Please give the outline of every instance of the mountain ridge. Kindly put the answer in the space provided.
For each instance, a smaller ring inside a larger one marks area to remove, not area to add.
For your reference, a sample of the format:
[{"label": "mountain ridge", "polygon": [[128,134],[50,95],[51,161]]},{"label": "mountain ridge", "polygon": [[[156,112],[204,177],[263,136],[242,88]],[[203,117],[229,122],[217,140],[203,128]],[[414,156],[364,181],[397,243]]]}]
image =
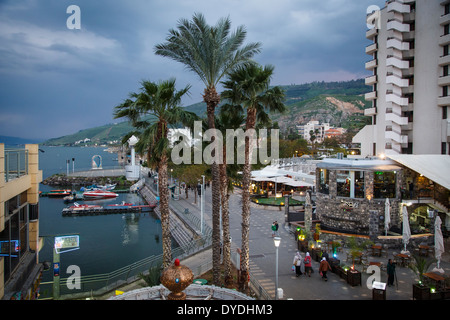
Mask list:
[{"label": "mountain ridge", "polygon": [[[370,88],[366,86],[363,79],[334,82],[314,82],[297,85],[293,84],[280,86],[285,92],[286,97],[284,102],[288,109],[287,114],[271,114],[272,121],[277,121],[281,131],[295,127],[296,124],[305,124],[311,120],[316,120],[322,122],[328,122],[331,126],[342,127],[353,130],[357,130],[366,124],[367,119],[364,115],[364,108],[369,106],[364,98],[364,94],[370,91]],[[126,121],[113,124],[106,124],[102,126],[81,130],[74,134],[50,139],[45,141],[43,145],[74,145],[76,141],[79,141],[87,138],[90,139],[89,144],[108,144],[109,141],[120,141],[125,134],[133,130],[132,126]],[[185,107],[186,110],[193,112],[203,118],[206,114],[206,105],[203,101]]]}]

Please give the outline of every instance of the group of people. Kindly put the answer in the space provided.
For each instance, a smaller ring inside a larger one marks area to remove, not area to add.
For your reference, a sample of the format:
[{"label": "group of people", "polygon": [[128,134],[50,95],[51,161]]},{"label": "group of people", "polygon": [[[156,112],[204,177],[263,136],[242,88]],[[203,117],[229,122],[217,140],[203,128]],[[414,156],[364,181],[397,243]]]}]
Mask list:
[{"label": "group of people", "polygon": [[[304,259],[301,254],[298,250],[294,256],[293,265],[296,273],[296,277],[303,275],[310,277],[312,270],[312,260],[309,253],[307,251]],[[319,266],[319,273],[324,281],[328,280],[327,276],[327,272],[332,269],[328,261],[329,256],[327,252],[323,251],[321,260]],[[390,259],[388,260],[387,269],[388,280],[387,282],[388,286],[393,286],[395,277],[395,263]],[[301,270],[304,264],[304,274]]]},{"label": "group of people", "polygon": [[[312,259],[309,253],[310,252],[306,252],[305,258],[302,257],[299,251],[297,251],[294,257],[293,266],[295,267],[296,277],[298,277],[303,274],[301,270],[303,264],[304,266],[304,275],[310,277],[312,272]],[[324,251],[319,266],[319,272],[322,278],[326,281],[328,280],[327,276],[327,272],[332,268],[327,260],[329,255]]]}]

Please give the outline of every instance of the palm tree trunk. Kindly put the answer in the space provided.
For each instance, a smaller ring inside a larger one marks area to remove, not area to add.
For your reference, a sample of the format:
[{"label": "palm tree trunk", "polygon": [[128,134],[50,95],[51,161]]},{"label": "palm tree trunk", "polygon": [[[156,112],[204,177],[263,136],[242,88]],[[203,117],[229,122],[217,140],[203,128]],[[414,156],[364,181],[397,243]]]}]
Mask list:
[{"label": "palm tree trunk", "polygon": [[232,272],[231,261],[231,246],[229,224],[229,204],[228,183],[228,179],[226,171],[226,147],[224,144],[223,149],[223,163],[219,165],[220,170],[221,190],[222,212],[223,243],[223,260],[224,268],[225,286],[231,286],[233,279],[231,272]]},{"label": "palm tree trunk", "polygon": [[[212,184],[211,188],[212,194],[212,244],[213,276],[213,285],[220,285],[220,267],[221,263],[220,258],[220,207],[220,181],[219,164],[214,161],[211,166],[212,180]],[[215,88],[211,87],[205,89],[203,98],[207,106],[207,116],[209,129],[215,129],[215,124],[214,119],[216,106],[220,103],[220,98]],[[217,143],[213,137],[212,141],[213,153],[216,149]],[[211,155],[214,159],[214,154]]]},{"label": "palm tree trunk", "polygon": [[168,176],[167,157],[163,155],[160,162],[158,166],[159,189],[160,203],[159,208],[161,215],[162,236],[163,254],[163,268],[170,266],[172,258],[171,247],[171,237],[169,223],[169,198],[167,185],[168,183]]},{"label": "palm tree trunk", "polygon": [[[241,252],[240,274],[241,274],[239,285],[240,291],[246,291],[248,287],[247,285],[249,272],[249,248],[250,214],[250,192],[251,170],[251,140],[246,137],[245,144],[245,158],[242,177],[243,177],[242,206],[242,229]],[[256,109],[249,108],[247,112],[246,127],[246,131],[255,128],[256,118]]]}]

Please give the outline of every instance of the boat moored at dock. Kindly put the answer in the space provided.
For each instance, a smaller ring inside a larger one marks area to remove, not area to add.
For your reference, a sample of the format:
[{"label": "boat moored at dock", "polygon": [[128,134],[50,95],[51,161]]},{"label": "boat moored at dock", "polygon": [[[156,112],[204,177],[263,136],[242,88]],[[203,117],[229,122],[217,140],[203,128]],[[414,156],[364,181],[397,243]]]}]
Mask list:
[{"label": "boat moored at dock", "polygon": [[97,199],[114,198],[118,196],[118,194],[110,191],[102,190],[93,190],[91,191],[87,191],[83,193],[83,198],[84,196],[85,200],[93,199]]}]

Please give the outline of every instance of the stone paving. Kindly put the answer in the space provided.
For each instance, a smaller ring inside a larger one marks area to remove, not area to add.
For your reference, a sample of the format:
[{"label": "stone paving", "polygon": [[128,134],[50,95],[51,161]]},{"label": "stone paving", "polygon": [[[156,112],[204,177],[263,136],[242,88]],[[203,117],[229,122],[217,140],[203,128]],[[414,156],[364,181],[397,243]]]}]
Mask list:
[{"label": "stone paving", "polygon": [[[284,224],[284,211],[259,209],[255,203],[251,208],[250,245],[250,269],[251,273],[271,296],[275,298],[275,258],[276,254],[270,227],[273,221],[277,220],[280,226],[278,235],[282,238],[279,250],[279,273],[278,277],[279,287],[283,289],[283,300],[288,299],[298,300],[302,299],[313,300],[319,299],[338,300],[372,300],[372,291],[368,287],[366,283],[371,274],[362,273],[362,285],[353,287],[337,275],[329,272],[327,282],[323,281],[318,273],[318,262],[313,262],[314,273],[309,277],[301,277],[297,278],[291,268],[297,245],[293,235]],[[413,271],[406,267],[397,266],[396,271],[398,287],[386,287],[386,300],[412,300],[412,285],[417,279]],[[241,201],[240,190],[235,190],[230,199],[230,230],[232,238],[232,254],[236,254],[236,248],[241,247]],[[184,205],[190,208],[190,212],[200,214],[200,204],[195,205],[192,192],[186,200],[182,195],[178,201],[180,205]],[[205,222],[211,226],[211,188],[206,188],[205,208]],[[445,274],[450,274],[450,262],[449,243],[448,238],[444,245],[446,249],[440,266],[445,270]],[[387,264],[388,258],[384,257],[370,257],[370,261],[378,261]],[[345,248],[343,253],[338,253],[338,259],[345,263],[347,255]],[[385,271],[380,271],[380,281],[387,283],[387,275]],[[392,259],[393,250],[389,250],[388,257]],[[194,263],[190,260],[196,260],[194,255],[187,263]],[[357,270],[361,270],[361,266],[356,265]],[[435,265],[430,266],[430,271]],[[396,251],[400,252],[402,247]],[[193,210],[197,207],[198,211]]]}]

